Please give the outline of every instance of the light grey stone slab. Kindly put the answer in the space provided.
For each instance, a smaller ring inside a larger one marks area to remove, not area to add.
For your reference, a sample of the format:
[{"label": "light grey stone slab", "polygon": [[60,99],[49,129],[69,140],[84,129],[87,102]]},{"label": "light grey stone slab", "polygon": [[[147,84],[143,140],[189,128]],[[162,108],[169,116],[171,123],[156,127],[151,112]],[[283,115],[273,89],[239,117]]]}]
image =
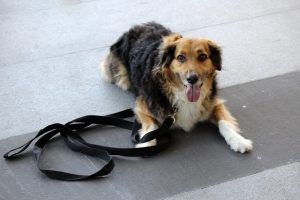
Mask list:
[{"label": "light grey stone slab", "polygon": [[[125,94],[118,89],[103,82],[98,73],[98,66],[108,48],[101,48],[93,50],[71,53],[61,56],[34,61],[0,67],[0,97],[1,105],[0,123],[5,131],[0,134],[1,138],[33,131],[45,125],[57,121],[62,122],[81,115],[105,113],[127,107],[132,107],[133,101],[130,94]],[[200,35],[208,37],[213,35],[223,48],[224,68],[219,74],[219,86],[224,87],[278,75],[293,71],[300,70],[298,52],[300,52],[299,28],[296,24],[300,24],[299,9],[285,13],[229,24],[204,29],[187,33],[188,37]],[[15,121],[19,122],[14,127]]]},{"label": "light grey stone slab", "polygon": [[9,13],[24,12],[31,13],[35,11],[43,10],[60,7],[67,5],[73,4],[77,4],[81,2],[80,0],[42,0],[44,1],[36,0],[25,0],[27,1],[19,0],[0,0],[0,15],[6,14]]},{"label": "light grey stone slab", "polygon": [[0,68],[0,87],[1,99],[0,126],[2,130],[0,134],[0,138],[31,132],[48,124],[56,122],[66,122],[76,117],[91,114],[102,114],[109,113],[133,106],[134,100],[131,94],[125,92],[111,84],[104,82],[101,78],[98,68],[101,52],[97,50],[76,54],[71,54],[61,57],[49,59],[45,59],[32,63],[25,63],[14,66],[9,66]]},{"label": "light grey stone slab", "polygon": [[220,74],[220,82],[222,87],[224,87],[247,82],[278,75],[293,71],[300,70],[299,58],[300,46],[300,42],[299,38],[300,32],[300,26],[295,24],[300,24],[300,10],[295,10],[285,13],[256,18],[249,21],[243,21],[231,24],[222,25],[199,30],[187,34],[187,36],[196,37],[194,36],[200,35],[208,38],[212,36],[223,48],[223,57],[224,61],[223,70]]},{"label": "light grey stone slab", "polygon": [[[298,9],[300,5],[298,1],[294,0],[284,1],[272,1],[268,0],[262,1],[257,0],[253,1],[248,0],[242,3],[234,1],[212,1],[199,3],[198,1],[194,0],[188,2],[184,1],[115,1],[94,1],[86,3],[74,4],[29,12],[15,12],[0,15],[0,39],[1,43],[0,66],[7,65],[56,56],[73,52],[109,46],[123,32],[133,25],[140,23],[154,20],[164,24],[176,31],[180,32],[218,25],[218,24],[231,23],[237,21],[254,18],[258,16],[265,16],[274,13],[287,12],[290,10]],[[210,39],[216,36],[210,35]],[[19,3],[23,5],[23,0]]]},{"label": "light grey stone slab", "polygon": [[281,199],[290,200],[294,200],[299,198],[300,190],[300,164],[297,162],[295,163],[279,167],[241,178],[223,183],[206,188],[179,194],[169,198],[164,199],[167,200],[211,200],[221,200],[225,199],[230,200],[237,200],[241,199],[246,200],[283,200]]}]

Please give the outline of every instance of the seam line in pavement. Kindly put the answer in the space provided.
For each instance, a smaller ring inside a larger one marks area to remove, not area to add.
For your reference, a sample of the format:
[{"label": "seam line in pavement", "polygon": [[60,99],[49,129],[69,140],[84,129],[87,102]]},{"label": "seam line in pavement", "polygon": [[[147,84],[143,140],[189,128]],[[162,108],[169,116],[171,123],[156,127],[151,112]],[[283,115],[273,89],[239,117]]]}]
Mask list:
[{"label": "seam line in pavement", "polygon": [[204,26],[198,28],[190,29],[181,31],[179,32],[186,33],[193,31],[200,30],[213,27],[220,26],[224,25],[237,23],[245,21],[249,21],[254,19],[261,18],[265,17],[270,16],[276,15],[289,12],[292,11],[296,11],[300,9],[300,6],[295,7],[297,8],[291,8],[275,12],[272,12],[264,14],[251,17],[241,19],[237,20],[230,21],[226,22],[218,23],[210,25]]},{"label": "seam line in pavement", "polygon": [[[292,11],[296,11],[300,9],[300,6],[295,7],[297,8],[286,9],[281,11],[273,12],[269,12],[271,13],[256,16],[242,19],[238,20],[225,22],[204,26],[197,28],[179,31],[177,32],[184,33],[188,33],[194,31],[220,26],[224,25],[237,23],[245,21],[249,21],[253,19],[261,18],[284,13]],[[47,56],[36,59],[21,61],[23,62],[19,62],[12,64],[4,65],[0,66],[1,67],[5,67],[17,65],[25,63],[29,63],[39,61],[46,59],[51,59],[65,56],[78,53],[91,51],[96,50],[104,50],[110,46],[111,45],[103,45],[103,46],[86,49],[78,50],[52,56]]]},{"label": "seam line in pavement", "polygon": [[174,195],[169,197],[163,198],[161,199],[173,199],[181,195],[182,195],[195,192],[196,191],[202,191],[209,188],[214,187],[216,187],[223,184],[229,183],[234,181],[244,179],[242,178],[252,177],[258,174],[266,172],[271,170],[275,170],[279,168],[291,165],[299,165],[300,163],[296,160],[295,162],[283,164],[284,165],[274,166],[270,168],[265,169],[261,171],[256,171],[258,172],[248,174],[238,177],[214,184],[199,188],[188,191],[187,191],[180,193]]}]

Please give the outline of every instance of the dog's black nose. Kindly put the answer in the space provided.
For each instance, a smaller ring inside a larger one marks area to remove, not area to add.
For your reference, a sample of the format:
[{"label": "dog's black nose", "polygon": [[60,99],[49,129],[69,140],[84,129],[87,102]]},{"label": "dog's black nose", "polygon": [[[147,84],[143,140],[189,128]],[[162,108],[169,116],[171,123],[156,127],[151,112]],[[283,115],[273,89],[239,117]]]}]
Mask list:
[{"label": "dog's black nose", "polygon": [[191,74],[193,75],[189,75],[187,78],[187,82],[191,84],[193,84],[197,82],[198,80],[198,76],[195,74]]}]

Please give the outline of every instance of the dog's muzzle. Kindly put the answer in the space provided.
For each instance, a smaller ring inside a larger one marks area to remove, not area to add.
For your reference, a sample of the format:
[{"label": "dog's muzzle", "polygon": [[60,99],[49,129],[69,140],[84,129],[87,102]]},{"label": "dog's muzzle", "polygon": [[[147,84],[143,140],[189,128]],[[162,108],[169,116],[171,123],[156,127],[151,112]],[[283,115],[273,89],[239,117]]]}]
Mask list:
[{"label": "dog's muzzle", "polygon": [[199,76],[198,74],[194,72],[189,72],[186,78],[186,83],[188,84],[185,84],[186,88],[186,92],[185,90],[186,96],[189,102],[197,102],[200,96],[200,93],[202,84],[200,80],[199,81]]},{"label": "dog's muzzle", "polygon": [[186,79],[188,83],[192,85],[196,83],[197,82],[199,78],[197,74],[193,73],[194,74],[189,74]]}]

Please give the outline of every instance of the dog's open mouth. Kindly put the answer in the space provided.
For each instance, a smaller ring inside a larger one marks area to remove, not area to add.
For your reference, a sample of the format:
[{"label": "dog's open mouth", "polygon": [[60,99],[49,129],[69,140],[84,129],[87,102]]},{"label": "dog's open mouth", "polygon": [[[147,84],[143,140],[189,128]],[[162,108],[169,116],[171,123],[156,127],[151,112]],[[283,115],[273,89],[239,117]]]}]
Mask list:
[{"label": "dog's open mouth", "polygon": [[201,85],[195,84],[188,84],[184,86],[186,87],[186,89],[185,93],[186,93],[187,98],[189,102],[194,102],[198,101],[198,100],[200,96],[202,83]]}]

